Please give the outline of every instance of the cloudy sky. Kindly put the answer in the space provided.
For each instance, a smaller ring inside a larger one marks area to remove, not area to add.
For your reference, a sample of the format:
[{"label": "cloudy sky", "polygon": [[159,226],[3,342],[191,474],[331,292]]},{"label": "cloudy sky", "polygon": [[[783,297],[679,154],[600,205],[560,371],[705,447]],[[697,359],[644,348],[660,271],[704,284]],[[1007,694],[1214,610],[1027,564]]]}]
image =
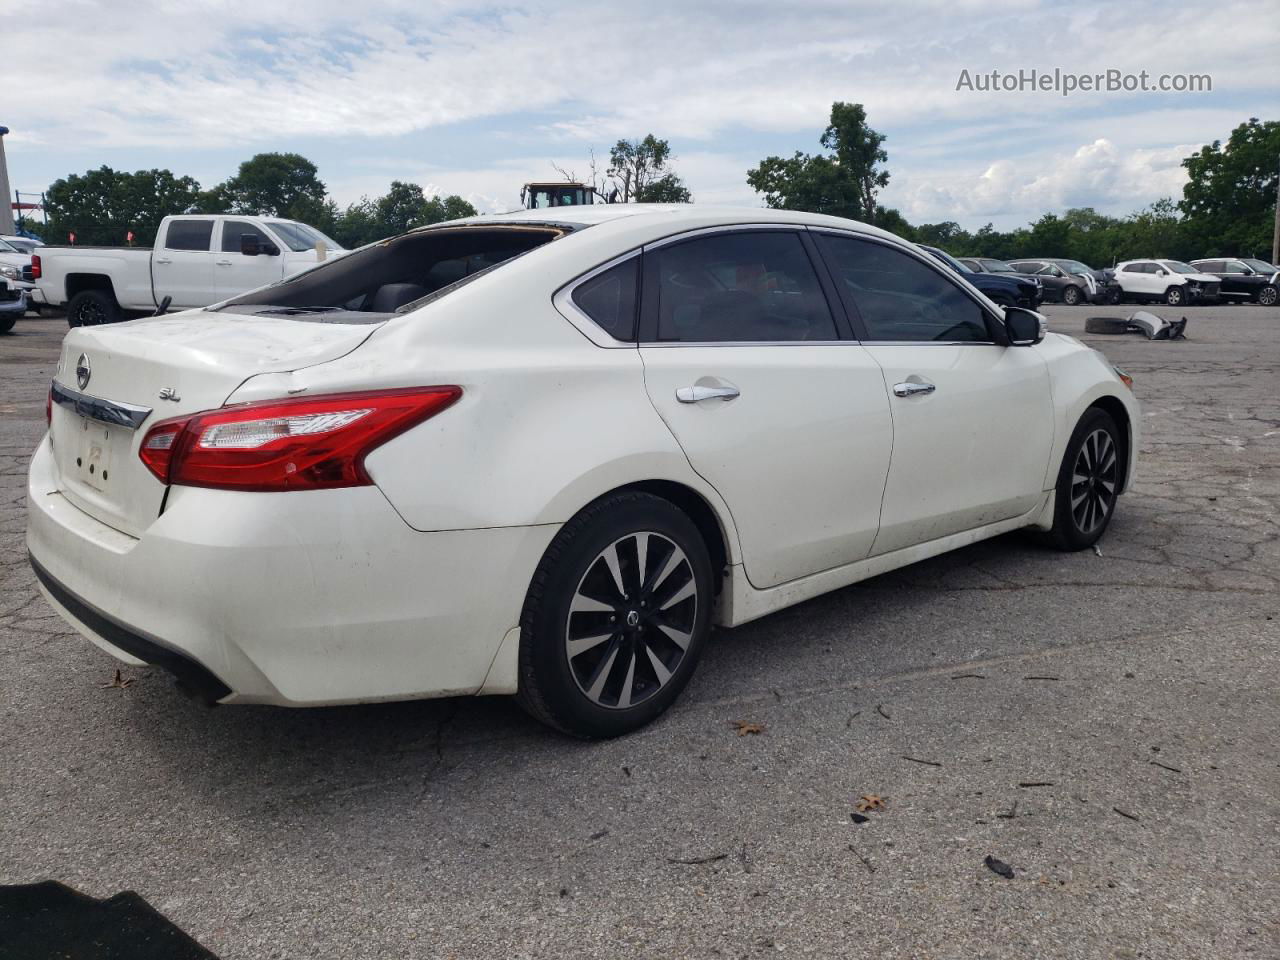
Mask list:
[{"label": "cloudy sky", "polygon": [[[1087,205],[1121,215],[1182,188],[1181,158],[1251,116],[1280,119],[1280,22],[1264,3],[1088,2],[877,2],[652,0],[639,4],[392,0],[184,0],[180,2],[41,0],[38,16],[7,16],[0,70],[0,123],[12,128],[6,144],[12,186],[36,192],[58,177],[106,164],[119,169],[166,167],[210,185],[231,175],[240,161],[261,150],[297,151],[312,159],[339,204],[382,193],[393,178],[416,181],[432,192],[460,193],[487,211],[514,208],[522,181],[556,176],[552,163],[586,174],[588,149],[602,156],[616,139],[653,133],[670,141],[696,202],[758,204],[744,173],[766,155],[815,150],[833,100],[865,103],[872,126],[886,135],[892,181],[882,199],[915,222],[951,219],[973,229],[989,221],[1007,229],[1051,210]],[[1210,74],[1213,92],[981,92],[956,89],[961,75],[1032,70],[1088,73]]]}]

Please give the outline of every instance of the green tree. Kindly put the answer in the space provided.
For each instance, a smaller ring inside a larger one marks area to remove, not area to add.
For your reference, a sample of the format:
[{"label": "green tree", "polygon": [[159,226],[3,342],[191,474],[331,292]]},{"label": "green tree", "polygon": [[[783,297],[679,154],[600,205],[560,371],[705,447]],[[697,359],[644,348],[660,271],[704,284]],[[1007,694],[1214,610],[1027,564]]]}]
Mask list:
[{"label": "green tree", "polygon": [[160,222],[165,216],[189,212],[197,204],[199,185],[191,176],[180,177],[165,169],[140,170],[133,173],[121,172],[105,166],[81,175],[74,174],[54,182],[46,193],[46,209],[49,219],[46,240],[65,243],[68,233],[75,233],[77,244],[98,245],[123,245],[129,232],[135,233],[135,242],[145,245],[152,242]]},{"label": "green tree", "polygon": [[867,126],[864,105],[835,102],[832,106],[829,123],[819,141],[832,155],[808,155],[798,151],[790,158],[769,156],[747,174],[747,183],[763,195],[767,206],[821,213],[874,222],[877,210],[876,196],[889,182],[889,171],[882,166],[888,161],[883,145],[886,137]]},{"label": "green tree", "polygon": [[296,153],[260,153],[240,165],[237,175],[203,196],[214,202],[224,201],[229,212],[294,219],[326,227],[326,187],[319,177],[315,164]]},{"label": "green tree", "polygon": [[1179,217],[1177,205],[1171,198],[1163,198],[1127,217],[1121,229],[1122,239],[1121,243],[1126,252],[1121,254],[1119,259],[1128,259],[1149,257],[1178,259],[1196,256],[1185,237],[1184,226]]},{"label": "green tree", "polygon": [[1277,186],[1277,160],[1280,156],[1280,121],[1261,122],[1255,117],[1232,130],[1226,145],[1217,140],[1182,161],[1188,177],[1178,208],[1185,217],[1187,242],[1199,256],[1236,255],[1270,257]]},{"label": "green tree", "polygon": [[615,182],[622,202],[692,202],[692,197],[682,180],[669,166],[675,160],[668,141],[656,138],[651,132],[641,140],[619,139],[610,152],[610,164],[606,175]]},{"label": "green tree", "polygon": [[426,197],[420,186],[400,181],[393,181],[387,194],[376,199],[365,197],[335,215],[330,229],[335,240],[347,248],[353,248],[418,227],[449,220],[478,215],[475,207],[459,195]]}]

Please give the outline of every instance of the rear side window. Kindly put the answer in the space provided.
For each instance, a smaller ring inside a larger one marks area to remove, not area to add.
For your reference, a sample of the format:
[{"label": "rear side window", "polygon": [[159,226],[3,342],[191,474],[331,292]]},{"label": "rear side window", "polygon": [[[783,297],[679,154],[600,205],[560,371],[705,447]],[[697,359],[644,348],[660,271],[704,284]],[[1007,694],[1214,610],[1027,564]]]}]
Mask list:
[{"label": "rear side window", "polygon": [[173,250],[202,251],[210,251],[213,224],[213,220],[176,220],[169,223],[165,244],[165,248]]},{"label": "rear side window", "polygon": [[636,338],[636,311],[640,256],[633,257],[581,283],[572,291],[573,303],[616,341],[633,342]]},{"label": "rear side window", "polygon": [[868,341],[945,342],[987,342],[991,340],[981,307],[958,287],[940,273],[906,253],[880,243],[854,238],[822,235],[822,247],[838,283],[842,283],[844,292],[853,302],[865,325]]},{"label": "rear side window", "polygon": [[799,236],[792,231],[752,231],[710,235],[666,246],[646,255],[657,275],[657,341],[692,343],[830,341],[838,339],[835,323],[815,270]]},{"label": "rear side window", "polygon": [[241,221],[224,221],[222,230],[221,247],[222,252],[239,253],[241,249],[241,235],[249,234],[257,237],[260,246],[270,243],[275,243],[263,231],[249,222]]}]

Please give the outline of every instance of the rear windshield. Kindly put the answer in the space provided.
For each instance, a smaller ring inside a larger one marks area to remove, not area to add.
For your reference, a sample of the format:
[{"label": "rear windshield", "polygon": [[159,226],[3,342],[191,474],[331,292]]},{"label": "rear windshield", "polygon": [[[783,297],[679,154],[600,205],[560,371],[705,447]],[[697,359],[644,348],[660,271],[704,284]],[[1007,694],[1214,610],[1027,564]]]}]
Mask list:
[{"label": "rear windshield", "polygon": [[557,225],[484,225],[431,229],[388,239],[331,259],[321,265],[273,285],[224,302],[214,309],[243,314],[283,316],[342,323],[376,322],[417,309],[510,260],[568,233],[568,227]]}]

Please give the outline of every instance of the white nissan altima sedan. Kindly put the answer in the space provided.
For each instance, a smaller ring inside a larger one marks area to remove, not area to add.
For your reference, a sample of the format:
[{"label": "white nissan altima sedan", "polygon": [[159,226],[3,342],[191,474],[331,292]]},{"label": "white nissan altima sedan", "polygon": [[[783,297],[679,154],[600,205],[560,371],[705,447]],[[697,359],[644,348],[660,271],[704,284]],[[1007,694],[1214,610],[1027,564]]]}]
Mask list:
[{"label": "white nissan altima sedan", "polygon": [[995,307],[962,278],[891,234],[845,219],[784,211],[686,206],[615,205],[530,211],[440,224],[371,245],[292,278],[202,310],[70,331],[49,394],[49,431],[30,463],[28,547],[44,596],[83,635],[124,662],[156,664],[207,701],[301,706],[469,694],[516,694],[533,716],[576,736],[609,737],[640,727],[668,708],[690,678],[712,625],[734,626],[833,589],[1015,528],[1037,528],[1064,549],[1087,548],[1102,535],[1133,472],[1140,416],[1126,379],[1099,354],[1068,337],[1045,333],[1039,314]]}]

